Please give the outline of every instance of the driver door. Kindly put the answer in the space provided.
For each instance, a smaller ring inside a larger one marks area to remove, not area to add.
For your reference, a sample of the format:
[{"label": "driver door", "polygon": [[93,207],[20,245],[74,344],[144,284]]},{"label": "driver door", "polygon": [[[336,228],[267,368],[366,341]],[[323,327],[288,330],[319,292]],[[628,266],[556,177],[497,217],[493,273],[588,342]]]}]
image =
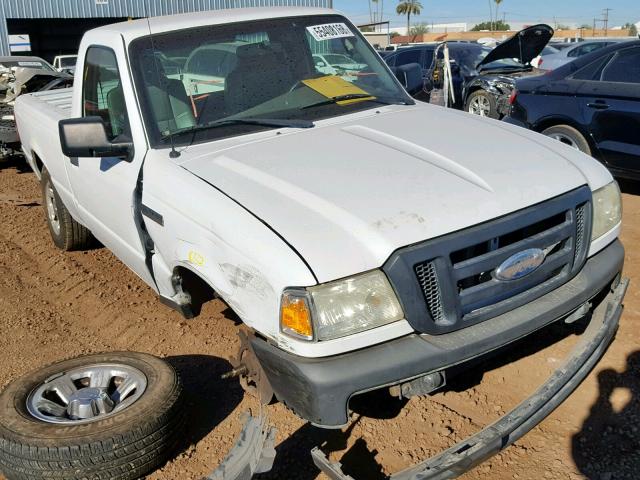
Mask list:
[{"label": "driver door", "polygon": [[132,139],[136,148],[129,158],[108,157],[98,158],[71,158],[66,167],[81,222],[107,247],[145,281],[153,286],[153,279],[145,262],[145,251],[141,242],[136,214],[137,190],[139,175],[146,150],[146,143],[139,118],[132,122],[130,116],[133,111],[137,114],[130,77],[126,73],[126,60],[117,56],[118,47],[110,48],[106,40],[104,46],[91,46],[87,49],[80,83],[76,81],[76,91],[81,86],[80,108],[82,117],[97,116],[102,119],[106,127],[108,139],[112,141],[118,137]]}]

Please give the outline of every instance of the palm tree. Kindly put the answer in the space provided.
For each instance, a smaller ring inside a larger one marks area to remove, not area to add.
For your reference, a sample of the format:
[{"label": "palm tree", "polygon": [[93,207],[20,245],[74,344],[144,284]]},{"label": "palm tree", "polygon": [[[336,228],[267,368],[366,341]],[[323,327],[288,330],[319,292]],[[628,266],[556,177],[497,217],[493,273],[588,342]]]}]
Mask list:
[{"label": "palm tree", "polygon": [[402,15],[407,15],[407,35],[410,35],[410,17],[412,14],[416,15],[420,15],[421,11],[423,7],[419,0],[400,0],[400,3],[397,5],[396,10],[397,14]]},{"label": "palm tree", "polygon": [[493,30],[493,13],[491,0],[488,0],[489,5],[490,15],[489,20],[490,30]]},{"label": "palm tree", "polygon": [[372,23],[382,22],[384,14],[384,0],[369,0],[369,8],[371,24]]},{"label": "palm tree", "polygon": [[499,22],[499,18],[498,13],[499,7],[503,0],[494,0],[494,1],[496,5],[496,9],[495,13],[496,23]]}]

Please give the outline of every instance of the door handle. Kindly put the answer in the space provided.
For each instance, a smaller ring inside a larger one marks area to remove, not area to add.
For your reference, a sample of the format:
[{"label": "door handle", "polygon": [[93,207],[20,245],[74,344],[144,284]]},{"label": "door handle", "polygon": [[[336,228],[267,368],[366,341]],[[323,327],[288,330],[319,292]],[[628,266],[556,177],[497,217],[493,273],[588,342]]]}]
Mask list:
[{"label": "door handle", "polygon": [[588,107],[593,109],[604,110],[609,108],[610,107],[605,101],[601,100],[596,100],[595,102],[589,103],[587,105]]}]

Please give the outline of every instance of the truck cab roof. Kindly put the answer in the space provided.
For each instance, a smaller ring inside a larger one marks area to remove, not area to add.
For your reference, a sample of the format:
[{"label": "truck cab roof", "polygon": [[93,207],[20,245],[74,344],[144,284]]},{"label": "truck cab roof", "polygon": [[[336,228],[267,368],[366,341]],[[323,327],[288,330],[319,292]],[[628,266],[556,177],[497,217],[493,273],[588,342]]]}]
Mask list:
[{"label": "truck cab roof", "polygon": [[240,22],[276,18],[316,15],[334,15],[340,13],[331,9],[304,7],[262,7],[258,8],[239,8],[208,11],[167,16],[152,17],[116,23],[96,28],[87,32],[87,36],[100,32],[108,32],[122,36],[127,43],[137,38],[149,35],[150,31],[154,34],[210,25],[226,24]]}]

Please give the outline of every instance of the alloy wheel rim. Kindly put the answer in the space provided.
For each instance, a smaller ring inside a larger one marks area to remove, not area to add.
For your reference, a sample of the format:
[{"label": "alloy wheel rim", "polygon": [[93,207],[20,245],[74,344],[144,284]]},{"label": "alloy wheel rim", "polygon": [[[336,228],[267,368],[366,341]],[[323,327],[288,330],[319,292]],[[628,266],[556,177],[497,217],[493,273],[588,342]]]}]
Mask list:
[{"label": "alloy wheel rim", "polygon": [[53,188],[49,181],[46,188],[46,204],[48,220],[50,225],[56,235],[59,235],[61,230],[59,217],[57,205],[55,200],[55,196]]},{"label": "alloy wheel rim", "polygon": [[574,139],[564,134],[560,133],[553,133],[548,135],[549,137],[561,142],[577,150],[581,150],[577,144]]},{"label": "alloy wheel rim", "polygon": [[147,378],[141,371],[128,365],[112,363],[102,363],[78,367],[51,376],[33,390],[28,397],[26,404],[27,410],[32,417],[46,423],[73,425],[95,422],[123,411],[140,399],[147,387]]},{"label": "alloy wheel rim", "polygon": [[485,117],[485,116],[489,116],[491,109],[490,102],[486,97],[482,96],[476,96],[471,102],[469,109],[469,113]]}]

